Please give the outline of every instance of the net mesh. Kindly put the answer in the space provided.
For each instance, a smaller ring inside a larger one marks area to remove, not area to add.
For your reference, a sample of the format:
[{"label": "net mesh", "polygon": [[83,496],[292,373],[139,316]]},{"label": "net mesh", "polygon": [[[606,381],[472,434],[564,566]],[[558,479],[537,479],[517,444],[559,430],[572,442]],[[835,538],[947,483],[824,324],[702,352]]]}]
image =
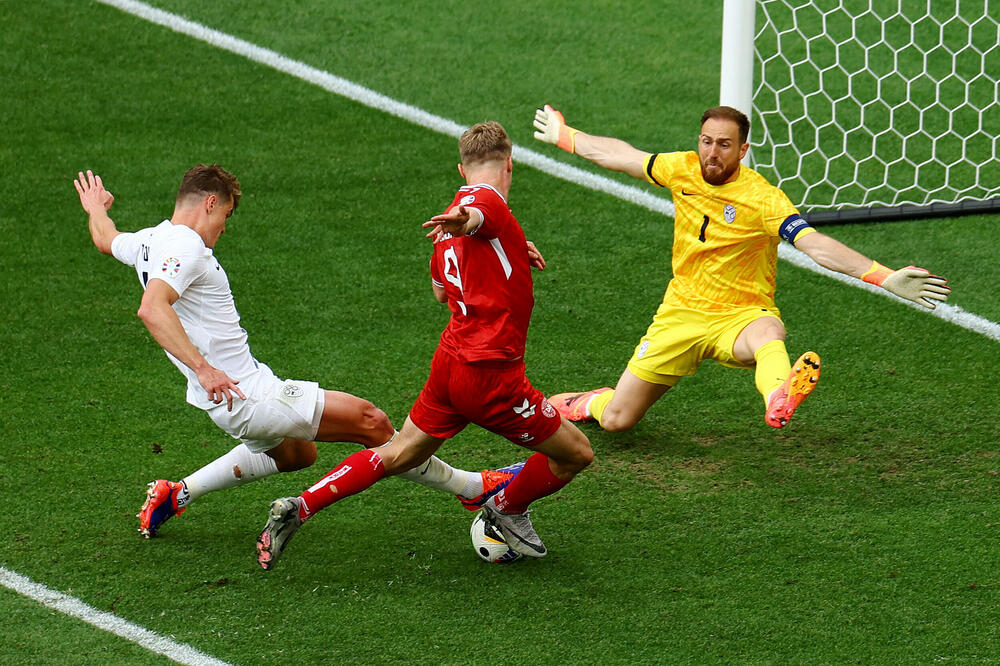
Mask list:
[{"label": "net mesh", "polygon": [[1000,2],[960,0],[932,2],[857,0],[799,2],[788,0],[758,0],[751,165],[786,192],[798,207],[814,211],[857,207],[917,205],[991,199],[1000,196],[1000,102]]}]

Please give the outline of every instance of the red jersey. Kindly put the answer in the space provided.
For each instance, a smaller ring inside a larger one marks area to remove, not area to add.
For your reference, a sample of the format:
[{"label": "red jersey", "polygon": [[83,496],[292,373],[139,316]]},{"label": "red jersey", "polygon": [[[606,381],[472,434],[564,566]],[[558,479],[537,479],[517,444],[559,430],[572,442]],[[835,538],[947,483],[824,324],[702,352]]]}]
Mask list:
[{"label": "red jersey", "polygon": [[524,357],[526,336],[533,304],[533,286],[524,233],[502,195],[490,185],[481,184],[461,187],[447,210],[459,205],[477,209],[483,215],[483,222],[473,234],[457,237],[444,233],[434,245],[434,254],[431,261],[431,276],[435,285],[444,288],[452,318],[440,337],[440,347],[465,362],[495,359],[514,360]]}]

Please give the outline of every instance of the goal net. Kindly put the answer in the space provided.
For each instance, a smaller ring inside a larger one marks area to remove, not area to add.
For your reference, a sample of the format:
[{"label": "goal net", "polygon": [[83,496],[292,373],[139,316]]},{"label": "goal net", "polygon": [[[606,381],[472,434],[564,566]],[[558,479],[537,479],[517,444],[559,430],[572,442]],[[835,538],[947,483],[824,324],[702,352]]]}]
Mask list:
[{"label": "goal net", "polygon": [[[727,0],[723,34],[723,73],[721,99],[751,115],[750,165],[786,192],[812,222],[862,220],[1000,211],[1000,0],[813,0]],[[731,51],[738,28],[729,21],[739,21],[753,39],[744,55]],[[752,83],[725,78],[741,71]],[[733,18],[730,5],[739,7],[740,16]],[[732,98],[749,95],[753,101]]]}]

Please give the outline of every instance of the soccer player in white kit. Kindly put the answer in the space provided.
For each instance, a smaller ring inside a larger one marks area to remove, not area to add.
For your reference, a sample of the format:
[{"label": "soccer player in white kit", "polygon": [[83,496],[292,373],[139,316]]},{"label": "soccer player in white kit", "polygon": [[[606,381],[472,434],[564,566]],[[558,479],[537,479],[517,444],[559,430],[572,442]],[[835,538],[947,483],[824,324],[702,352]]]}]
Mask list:
[{"label": "soccer player in white kit", "polygon": [[[74,183],[89,221],[89,229],[96,249],[134,267],[144,291],[138,316],[172,362],[187,377],[187,402],[205,411],[218,426],[242,443],[177,483],[162,478],[150,483],[145,502],[139,514],[141,534],[152,538],[167,519],[183,512],[192,501],[211,491],[241,485],[276,473],[298,470],[312,465],[317,456],[316,441],[352,441],[369,448],[385,445],[396,433],[386,414],[370,402],[347,393],[322,389],[316,382],[278,379],[269,367],[253,357],[233,299],[227,275],[212,252],[242,194],[237,178],[218,165],[199,165],[186,172],[179,189],[172,217],[155,226],[132,233],[119,232],[107,212],[115,199],[93,172],[80,173]],[[476,473],[454,469],[436,457],[402,477],[458,496],[466,508],[475,509],[510,482],[519,470],[519,465]]]}]

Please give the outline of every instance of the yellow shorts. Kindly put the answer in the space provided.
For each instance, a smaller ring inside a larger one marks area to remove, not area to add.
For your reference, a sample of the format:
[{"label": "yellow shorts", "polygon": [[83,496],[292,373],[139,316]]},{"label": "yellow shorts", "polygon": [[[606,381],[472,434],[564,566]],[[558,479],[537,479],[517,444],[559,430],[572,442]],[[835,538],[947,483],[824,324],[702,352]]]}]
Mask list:
[{"label": "yellow shorts", "polygon": [[676,384],[680,377],[694,375],[703,360],[710,359],[731,368],[753,368],[755,363],[742,363],[733,356],[733,346],[740,332],[754,320],[764,317],[780,318],[780,313],[776,308],[768,309],[757,307],[742,308],[722,313],[712,313],[664,304],[661,304],[646,333],[641,339],[628,363],[628,368],[634,375],[647,382],[670,386]]}]

